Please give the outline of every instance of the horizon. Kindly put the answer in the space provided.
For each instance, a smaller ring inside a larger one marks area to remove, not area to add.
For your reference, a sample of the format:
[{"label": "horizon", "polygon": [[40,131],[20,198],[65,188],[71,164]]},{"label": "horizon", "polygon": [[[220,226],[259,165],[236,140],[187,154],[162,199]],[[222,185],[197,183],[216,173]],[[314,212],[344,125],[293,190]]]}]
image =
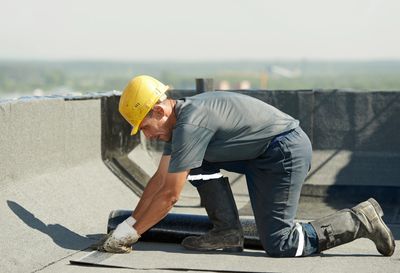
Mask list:
[{"label": "horizon", "polygon": [[0,97],[11,96],[17,96],[24,94],[42,95],[47,94],[77,92],[83,93],[95,91],[121,90],[129,79],[136,75],[144,74],[151,75],[166,83],[179,89],[194,88],[195,78],[213,78],[217,89],[243,88],[248,89],[283,89],[287,90],[304,89],[346,89],[369,90],[400,90],[400,61],[388,60],[370,61],[366,60],[358,61],[314,61],[310,60],[290,61],[264,60],[248,61],[212,61],[202,60],[201,62],[191,61],[135,61],[65,60],[61,61],[49,60],[45,61],[41,60],[29,61],[25,60],[5,61],[0,61]]},{"label": "horizon", "polygon": [[357,59],[331,59],[325,58],[311,59],[307,58],[299,59],[255,59],[203,59],[199,60],[193,59],[159,59],[155,60],[147,59],[135,59],[130,60],[126,59],[125,60],[119,59],[84,59],[86,58],[79,59],[61,58],[61,59],[29,58],[24,59],[4,58],[0,58],[0,62],[68,62],[76,62],[99,63],[166,63],[164,62],[173,63],[198,63],[196,64],[205,63],[229,63],[250,62],[254,63],[273,62],[288,62],[292,63],[301,62],[316,62],[314,63],[323,62],[339,63],[352,62],[358,62],[362,63],[369,62],[400,62],[400,57],[398,58]]}]

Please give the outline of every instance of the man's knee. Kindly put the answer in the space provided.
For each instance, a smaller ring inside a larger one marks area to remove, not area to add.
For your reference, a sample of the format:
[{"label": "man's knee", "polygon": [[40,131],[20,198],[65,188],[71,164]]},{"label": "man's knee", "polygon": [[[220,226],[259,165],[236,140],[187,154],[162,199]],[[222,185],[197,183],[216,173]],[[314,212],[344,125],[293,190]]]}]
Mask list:
[{"label": "man's knee", "polygon": [[285,243],[285,239],[281,238],[273,238],[275,239],[270,239],[265,242],[264,245],[264,249],[269,256],[272,257],[293,257],[295,256],[292,249],[288,248],[286,244]]},{"label": "man's knee", "polygon": [[302,230],[296,225],[293,229],[288,227],[278,231],[266,236],[264,241],[263,246],[267,254],[272,257],[290,257],[301,256],[303,251],[304,243],[304,236]]}]

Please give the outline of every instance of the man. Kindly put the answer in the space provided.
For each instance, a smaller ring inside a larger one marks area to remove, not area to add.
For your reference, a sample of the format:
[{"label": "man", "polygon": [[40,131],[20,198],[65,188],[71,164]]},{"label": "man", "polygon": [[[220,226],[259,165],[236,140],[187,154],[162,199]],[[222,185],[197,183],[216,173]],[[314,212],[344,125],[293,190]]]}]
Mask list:
[{"label": "man", "polygon": [[258,232],[263,247],[270,256],[281,257],[307,256],[364,237],[373,240],[381,255],[392,256],[395,247],[393,235],[381,218],[383,213],[379,205],[374,199],[370,199],[350,209],[345,209],[319,220],[308,223],[294,223],[302,185],[310,168],[312,151],[311,144],[306,134],[301,129],[297,120],[266,103],[252,97],[230,92],[209,92],[177,100],[166,99],[165,93],[168,87],[150,76],[138,76],[130,81],[120,99],[119,109],[122,115],[132,126],[132,135],[141,130],[147,138],[160,140],[167,143],[157,171],[148,183],[138,204],[132,215],[109,234],[99,249],[111,252],[129,252],[132,244],[138,240],[141,234],[161,220],[177,201],[185,182],[189,181],[196,187],[205,206],[208,216],[215,227],[203,236],[192,236],[184,239],[182,245],[188,249],[202,251],[220,249],[227,251],[241,251],[243,247],[243,232],[239,221],[238,214],[228,180],[221,175],[220,169],[240,173],[245,175]]}]

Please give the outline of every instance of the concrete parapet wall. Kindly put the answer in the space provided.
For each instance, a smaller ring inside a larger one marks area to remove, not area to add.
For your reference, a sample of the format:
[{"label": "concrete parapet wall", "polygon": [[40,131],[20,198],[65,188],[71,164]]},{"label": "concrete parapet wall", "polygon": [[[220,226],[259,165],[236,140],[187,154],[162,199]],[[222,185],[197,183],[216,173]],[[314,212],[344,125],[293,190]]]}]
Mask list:
[{"label": "concrete parapet wall", "polygon": [[106,166],[102,159],[102,133],[101,98],[59,98],[32,98],[0,102],[0,214],[2,218],[0,241],[1,272],[37,272],[59,260],[84,249],[98,240],[106,232],[107,216],[111,210],[121,208],[132,209],[138,199]]},{"label": "concrete parapet wall", "polygon": [[[400,132],[400,92],[364,92],[333,90],[302,90],[292,91],[232,90],[256,97],[273,105],[300,120],[300,124],[313,143],[314,153],[313,167],[306,182],[324,185],[366,185],[399,186],[400,168],[400,140],[398,136]],[[24,177],[72,166],[91,158],[102,158],[113,172],[128,184],[129,180],[136,180],[136,184],[142,184],[149,176],[136,171],[140,164],[130,168],[129,152],[142,142],[138,136],[132,138],[129,134],[129,126],[118,113],[117,106],[119,98],[118,93],[90,99],[64,98],[51,98],[19,100],[0,103],[0,163],[0,178],[1,184]],[[194,95],[194,90],[174,90],[170,92],[172,98]],[[138,187],[135,192],[140,193],[142,187]]]},{"label": "concrete parapet wall", "polygon": [[65,100],[61,98],[41,99],[18,100],[0,104],[0,136],[1,140],[0,151],[0,179],[2,183],[51,171],[55,171],[61,168],[67,168],[96,157],[101,159],[101,120],[99,100]]}]

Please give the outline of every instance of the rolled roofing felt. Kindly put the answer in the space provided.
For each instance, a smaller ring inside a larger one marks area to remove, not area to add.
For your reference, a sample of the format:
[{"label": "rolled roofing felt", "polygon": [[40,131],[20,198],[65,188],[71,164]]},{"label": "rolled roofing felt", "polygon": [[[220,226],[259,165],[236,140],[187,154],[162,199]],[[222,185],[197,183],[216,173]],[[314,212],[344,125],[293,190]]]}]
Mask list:
[{"label": "rolled roofing felt", "polygon": [[[147,231],[141,236],[141,241],[161,242],[172,243],[180,243],[185,237],[194,235],[196,236],[204,234],[211,229],[213,226],[207,216],[200,215],[182,214],[170,213],[157,224]],[[262,247],[258,234],[254,218],[239,218],[242,225],[244,234],[244,247],[251,249],[262,249]],[[127,218],[132,215],[132,211],[128,210],[115,210],[110,213],[108,221],[107,232],[114,230],[116,226]]]}]

